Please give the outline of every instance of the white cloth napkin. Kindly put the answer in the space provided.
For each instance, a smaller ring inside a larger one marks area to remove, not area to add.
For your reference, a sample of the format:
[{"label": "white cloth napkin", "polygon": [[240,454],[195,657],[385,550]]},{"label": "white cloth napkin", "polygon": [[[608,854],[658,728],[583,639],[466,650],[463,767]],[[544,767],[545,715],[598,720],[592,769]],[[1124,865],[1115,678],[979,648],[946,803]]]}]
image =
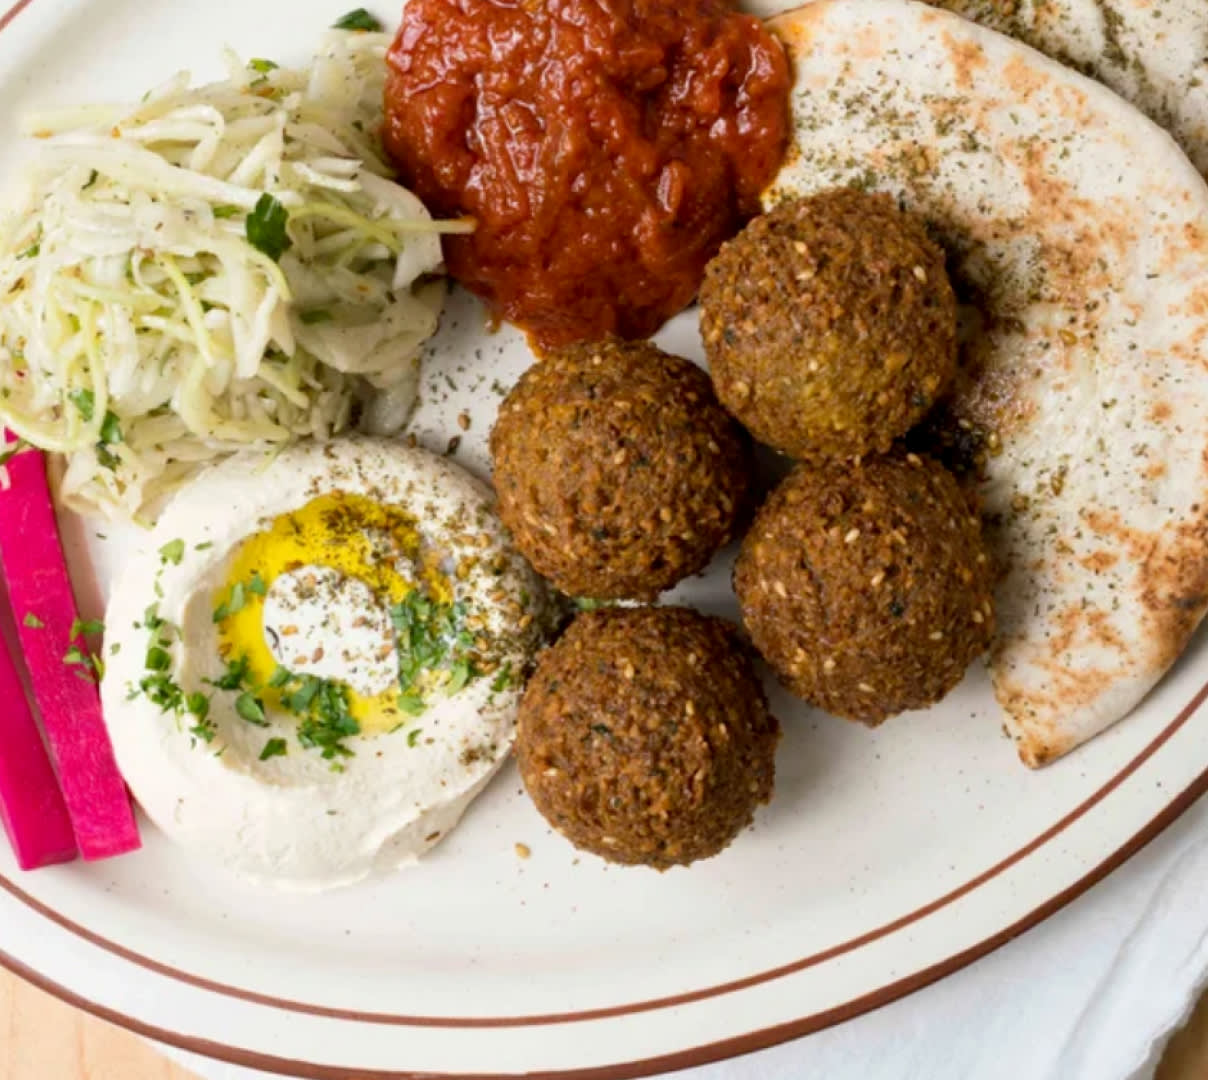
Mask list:
[{"label": "white cloth napkin", "polygon": [[[809,1076],[832,1080],[968,1080],[1147,1080],[1152,1074],[1166,1039],[1186,1018],[1208,976],[1208,800],[1201,800],[1156,840],[1113,875],[1045,923],[963,971],[888,1007],[801,1040],[728,1062],[675,1074],[667,1080],[799,1080]],[[261,1074],[171,1051],[166,1051],[206,1080],[263,1080]]]}]

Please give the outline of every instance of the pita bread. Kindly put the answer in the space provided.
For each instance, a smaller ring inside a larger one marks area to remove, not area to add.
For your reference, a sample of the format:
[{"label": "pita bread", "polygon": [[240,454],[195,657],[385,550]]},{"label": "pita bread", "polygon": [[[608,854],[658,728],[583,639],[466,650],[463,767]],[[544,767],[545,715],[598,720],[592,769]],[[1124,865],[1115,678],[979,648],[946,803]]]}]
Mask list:
[{"label": "pita bread", "polygon": [[1208,3],[1203,0],[965,0],[927,0],[933,4],[973,19],[985,26],[1014,37],[1109,86],[1173,134],[1202,173],[1208,173]]},{"label": "pita bread", "polygon": [[990,660],[995,691],[1023,761],[1035,767],[1062,755],[1130,712],[1178,656],[1208,607],[1208,187],[1168,134],[1111,92],[1012,39],[914,0],[819,0],[771,22],[793,54],[795,145],[766,202],[850,183],[888,191],[929,221],[948,250],[958,293],[976,296],[980,322],[965,338],[963,381],[953,406],[964,427],[988,449],[982,488],[990,540],[1006,571],[997,596],[1000,632]]}]

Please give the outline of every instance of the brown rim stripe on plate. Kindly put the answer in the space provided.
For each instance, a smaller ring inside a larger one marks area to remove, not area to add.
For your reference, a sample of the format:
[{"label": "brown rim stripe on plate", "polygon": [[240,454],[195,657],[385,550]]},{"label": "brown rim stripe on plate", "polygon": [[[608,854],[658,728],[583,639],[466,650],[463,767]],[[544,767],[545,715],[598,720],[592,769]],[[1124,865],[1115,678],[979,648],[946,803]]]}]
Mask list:
[{"label": "brown rim stripe on plate", "polygon": [[[738,991],[794,974],[862,947],[933,914],[1006,871],[1065,830],[1115,790],[1179,730],[1208,698],[1207,682],[1169,724],[1113,777],[1047,830],[1010,855],[962,885],[914,911],[852,939],[787,964],[726,983],[666,997],[568,1013],[486,1017],[443,1017],[385,1014],[321,1006],[276,997],[231,986],[191,974],[152,959],[109,940],[64,917],[0,875],[0,886],[31,910],[87,942],[147,970],[185,984],[217,995],[291,1012],[337,1020],[378,1025],[438,1028],[481,1029],[538,1026],[599,1020],[689,1004]],[[1208,769],[1196,780],[1208,786]],[[1083,889],[1098,878],[1084,879]],[[974,951],[968,959],[981,955]],[[1023,926],[1033,925],[1025,918]]]},{"label": "brown rim stripe on plate", "polygon": [[1163,831],[1208,790],[1208,770],[1203,772],[1136,835],[1081,879],[1021,919],[978,944],[921,971],[841,1005],[801,1019],[718,1042],[643,1060],[585,1069],[508,1074],[477,1074],[349,1069],[272,1056],[183,1035],[150,1025],[88,1000],[47,978],[0,951],[0,965],[72,1006],[162,1044],[243,1067],[313,1080],[542,1080],[630,1080],[703,1065],[763,1049],[810,1034],[879,1008],[926,986],[984,956],[1053,915],[1111,873]]},{"label": "brown rim stripe on plate", "polygon": [[7,27],[21,12],[33,2],[33,0],[20,0],[1,16],[0,14],[0,31]]},{"label": "brown rim stripe on plate", "polygon": [[[370,1080],[515,1080],[522,1075],[527,1080],[625,1080],[701,1065],[776,1045],[852,1018],[889,1003],[960,969],[1039,923],[1091,888],[1153,839],[1208,790],[1208,768],[1146,826],[1081,879],[1010,926],[979,943],[936,964],[841,1005],[801,1019],[718,1042],[639,1061],[584,1069],[506,1074],[463,1074],[346,1069],[265,1055],[161,1029],[88,1000],[45,977],[8,954],[0,951],[0,965],[74,1007],[158,1042],[240,1066],[315,1080],[349,1080],[350,1074]],[[1117,788],[1178,731],[1208,697],[1207,683],[1170,724],[1118,773],[1065,817],[1021,849],[957,889],[910,914],[842,944],[787,965],[718,986],[661,999],[582,1012],[544,1016],[472,1018],[404,1017],[330,1009],[273,998],[192,976],[117,945],[58,915],[1,876],[0,885],[18,901],[81,939],[148,970],[218,995],[290,1011],[355,1022],[415,1026],[474,1028],[510,1027],[594,1020],[686,1004],[743,989],[792,974],[879,939],[945,907],[1005,871],[1067,828]],[[20,0],[0,17],[1,32],[34,0]]]},{"label": "brown rim stripe on plate", "polygon": [[[1174,734],[1208,696],[1206,683],[1174,720],[1128,764],[1068,814],[1024,846],[964,884],[912,912],[850,940],[789,963],[733,981],[666,997],[568,1013],[488,1017],[441,1017],[377,1013],[320,1006],[251,991],[210,980],[161,963],[107,939],[62,916],[29,895],[8,879],[0,875],[0,887],[37,913],[93,945],[145,969],[205,991],[255,1004],[329,1019],[393,1026],[473,1029],[536,1026],[603,1019],[688,1004],[745,989],[807,969],[874,942],[944,908],[999,875],[1054,838],[1110,794]],[[0,19],[0,30],[33,1],[23,0]]]}]

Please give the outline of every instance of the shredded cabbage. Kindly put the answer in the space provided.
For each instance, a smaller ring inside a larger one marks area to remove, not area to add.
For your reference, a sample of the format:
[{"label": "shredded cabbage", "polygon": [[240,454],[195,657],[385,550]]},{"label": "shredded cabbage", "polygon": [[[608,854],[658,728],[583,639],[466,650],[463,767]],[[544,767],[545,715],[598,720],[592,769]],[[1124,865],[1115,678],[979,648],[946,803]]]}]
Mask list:
[{"label": "shredded cabbage", "polygon": [[374,33],[331,31],[309,68],[288,69],[227,54],[228,79],[194,89],[182,72],[133,107],[87,106],[29,116],[24,128],[44,142],[14,207],[0,224],[0,420],[28,443],[68,457],[61,495],[72,508],[118,517],[147,517],[204,463],[249,446],[283,445],[300,437],[328,438],[358,420],[381,435],[400,429],[415,402],[419,346],[436,330],[445,287],[430,277],[441,265],[439,233],[472,228],[470,222],[435,222],[417,198],[394,182],[377,143],[388,37]]}]

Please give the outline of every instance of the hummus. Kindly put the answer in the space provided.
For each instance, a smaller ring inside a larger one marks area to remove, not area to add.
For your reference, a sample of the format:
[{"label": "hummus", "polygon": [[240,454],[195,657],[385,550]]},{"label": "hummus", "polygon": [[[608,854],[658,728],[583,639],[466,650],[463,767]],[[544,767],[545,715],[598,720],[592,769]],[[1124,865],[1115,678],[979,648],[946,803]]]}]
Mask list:
[{"label": "hummus", "polygon": [[544,584],[510,545],[487,488],[444,458],[381,440],[351,439],[290,448],[277,455],[243,454],[208,470],[179,493],[115,584],[106,619],[108,657],[101,695],[118,762],[133,793],[151,819],[172,838],[248,878],[289,889],[314,890],[344,885],[413,861],[444,837],[509,754],[520,688],[552,619]]}]

